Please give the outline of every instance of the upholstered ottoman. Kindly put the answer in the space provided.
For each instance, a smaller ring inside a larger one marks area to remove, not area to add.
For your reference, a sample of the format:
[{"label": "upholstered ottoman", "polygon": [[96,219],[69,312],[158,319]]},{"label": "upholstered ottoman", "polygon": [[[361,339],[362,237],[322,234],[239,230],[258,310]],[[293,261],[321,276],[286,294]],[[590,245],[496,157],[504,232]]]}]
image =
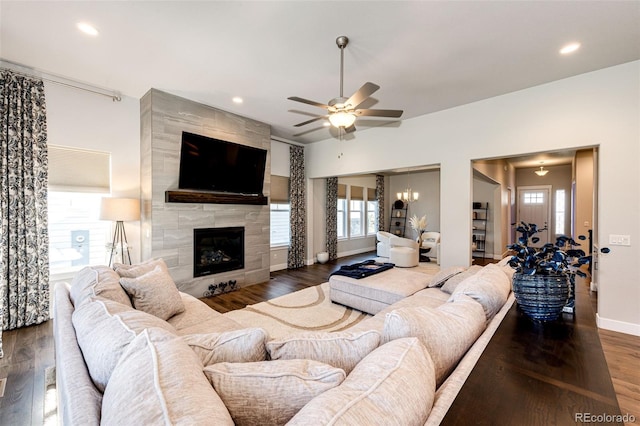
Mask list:
[{"label": "upholstered ottoman", "polygon": [[334,302],[374,315],[390,305],[415,293],[427,287],[432,278],[431,275],[413,271],[395,268],[361,279],[356,279],[339,275],[331,275],[330,280],[330,299]]},{"label": "upholstered ottoman", "polygon": [[416,267],[419,263],[419,254],[418,250],[413,248],[401,246],[395,246],[390,248],[390,262],[394,264],[399,267]]}]

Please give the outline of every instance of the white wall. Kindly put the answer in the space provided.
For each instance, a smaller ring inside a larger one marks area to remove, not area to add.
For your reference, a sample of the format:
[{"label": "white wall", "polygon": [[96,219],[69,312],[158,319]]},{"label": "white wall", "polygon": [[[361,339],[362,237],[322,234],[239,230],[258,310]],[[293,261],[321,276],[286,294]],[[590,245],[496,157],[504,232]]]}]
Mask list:
[{"label": "white wall", "polygon": [[[426,214],[427,218],[427,230],[432,231],[440,231],[440,171],[437,169],[420,172],[411,172],[409,176],[405,175],[395,175],[390,177],[389,181],[389,185],[385,187],[385,200],[387,204],[386,209],[385,229],[388,229],[390,223],[388,214],[391,205],[397,198],[397,193],[403,191],[407,186],[407,181],[412,189],[420,194],[417,201],[409,203],[408,212],[408,217],[415,215],[419,218]],[[405,237],[414,239],[418,237],[407,223]]]},{"label": "white wall", "polygon": [[598,219],[599,242],[609,241],[609,234],[627,234],[631,236],[632,247],[613,246],[610,254],[600,257],[598,310],[599,326],[640,335],[640,269],[634,267],[640,257],[638,209],[640,205],[640,128],[638,118],[640,114],[640,61],[624,64],[404,121],[397,127],[382,127],[357,132],[349,144],[341,144],[342,157],[336,161],[334,153],[337,140],[331,139],[311,144],[307,148],[307,173],[310,178],[336,176],[437,163],[441,164],[441,232],[447,236],[442,242],[442,267],[470,263],[471,221],[469,213],[472,188],[471,160],[519,155],[535,152],[594,146],[600,146]]}]

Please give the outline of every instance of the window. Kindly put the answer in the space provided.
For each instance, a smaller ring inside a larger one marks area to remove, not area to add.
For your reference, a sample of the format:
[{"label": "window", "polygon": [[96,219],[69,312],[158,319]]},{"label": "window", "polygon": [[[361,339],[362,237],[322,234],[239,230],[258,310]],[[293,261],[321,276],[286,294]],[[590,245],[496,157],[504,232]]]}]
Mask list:
[{"label": "window", "polygon": [[349,237],[360,237],[364,235],[364,220],[365,216],[364,205],[364,196],[363,187],[359,186],[351,186],[350,189],[349,214]]},{"label": "window", "polygon": [[524,195],[524,200],[523,200],[525,204],[543,204],[544,202],[544,193],[542,192],[526,192]]},{"label": "window", "polygon": [[358,186],[349,186],[349,194],[347,197],[347,185],[343,184],[338,184],[337,221],[337,234],[339,239],[347,239],[375,235],[378,229],[378,203],[375,199],[375,189]]},{"label": "window", "polygon": [[290,225],[289,221],[290,213],[290,203],[270,203],[270,209],[271,213],[270,220],[270,246],[282,246],[289,245],[290,241]]},{"label": "window", "polygon": [[564,189],[557,189],[556,192],[555,215],[555,233],[559,235],[565,234],[565,228],[566,206],[566,197]]},{"label": "window", "polygon": [[378,201],[367,201],[366,210],[367,219],[366,226],[367,226],[366,231],[366,235],[375,235],[378,230]]},{"label": "window", "polygon": [[48,196],[49,230],[50,273],[61,273],[74,271],[91,264],[105,264],[107,261],[105,257],[107,252],[105,247],[109,239],[110,228],[111,222],[98,220],[102,196],[106,194],[95,193],[63,192],[49,191]]},{"label": "window", "polygon": [[346,184],[338,184],[337,216],[337,239],[344,239],[348,238],[347,229],[346,227],[347,223],[347,203]]},{"label": "window", "polygon": [[77,271],[87,264],[106,264],[106,244],[110,240],[111,222],[99,220],[99,212],[102,198],[110,193],[110,153],[93,151],[50,145],[48,149],[49,167],[48,208],[50,264],[50,272],[54,274]]},{"label": "window", "polygon": [[271,247],[286,246],[290,245],[290,213],[289,190],[289,177],[271,175],[270,232],[270,243]]},{"label": "window", "polygon": [[350,202],[349,221],[350,225],[349,229],[350,233],[349,232],[350,237],[358,237],[364,235],[364,231],[363,227],[364,223],[363,219],[364,217],[364,202],[361,200],[351,200]]},{"label": "window", "polygon": [[376,198],[376,190],[373,188],[367,188],[366,218],[366,235],[375,235],[378,230],[378,202]]},{"label": "window", "polygon": [[345,199],[341,199],[339,198],[337,202],[337,238],[342,239],[347,238],[346,226],[347,220],[347,208],[346,210],[347,200]]}]

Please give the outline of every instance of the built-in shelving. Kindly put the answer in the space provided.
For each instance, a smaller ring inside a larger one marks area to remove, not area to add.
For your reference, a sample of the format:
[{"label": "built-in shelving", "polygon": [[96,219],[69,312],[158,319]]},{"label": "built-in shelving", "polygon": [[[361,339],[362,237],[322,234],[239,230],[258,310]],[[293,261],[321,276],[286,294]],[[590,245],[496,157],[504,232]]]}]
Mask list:
[{"label": "built-in shelving", "polygon": [[472,220],[473,224],[472,235],[472,247],[473,255],[478,257],[481,255],[483,259],[485,258],[486,246],[486,240],[487,224],[489,209],[489,202],[474,202],[472,207]]}]

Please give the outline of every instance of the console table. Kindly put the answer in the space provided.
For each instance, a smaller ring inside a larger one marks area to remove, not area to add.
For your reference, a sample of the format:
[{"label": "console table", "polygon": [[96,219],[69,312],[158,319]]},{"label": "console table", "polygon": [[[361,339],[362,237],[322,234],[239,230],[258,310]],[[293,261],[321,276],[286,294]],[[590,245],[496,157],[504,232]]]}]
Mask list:
[{"label": "console table", "polygon": [[[531,320],[514,305],[507,314],[475,366],[443,420],[441,425],[572,425],[584,423],[599,424],[625,424],[615,420],[621,414],[599,338],[592,306],[588,289],[576,285],[576,315],[564,314],[558,321],[547,323],[536,323]],[[611,415],[608,420],[601,422],[585,421],[587,416]]]}]

